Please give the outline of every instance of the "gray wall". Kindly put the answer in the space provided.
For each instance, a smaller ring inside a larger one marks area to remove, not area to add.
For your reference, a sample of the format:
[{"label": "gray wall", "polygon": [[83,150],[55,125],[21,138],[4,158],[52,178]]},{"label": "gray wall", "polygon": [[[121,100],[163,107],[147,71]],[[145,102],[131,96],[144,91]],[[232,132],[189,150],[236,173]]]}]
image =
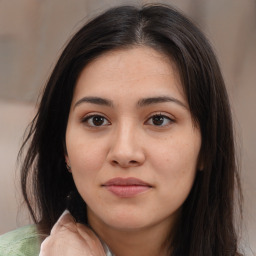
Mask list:
[{"label": "gray wall", "polygon": [[[0,0],[0,170],[0,199],[1,203],[0,220],[0,234],[29,222],[25,211],[20,208],[19,188],[15,172],[18,168],[15,163],[18,150],[23,132],[27,124],[35,112],[35,104],[37,97],[45,82],[65,42],[81,25],[83,21],[95,15],[105,8],[118,4],[131,3],[146,3],[151,1],[71,0]],[[235,119],[238,147],[241,154],[242,170],[242,178],[245,200],[245,221],[247,232],[243,236],[243,240],[250,243],[256,252],[256,173],[255,169],[256,163],[256,100],[256,0],[170,0],[168,1],[154,1],[173,4],[191,17],[205,32],[210,39],[217,53],[227,85],[233,109]]]}]

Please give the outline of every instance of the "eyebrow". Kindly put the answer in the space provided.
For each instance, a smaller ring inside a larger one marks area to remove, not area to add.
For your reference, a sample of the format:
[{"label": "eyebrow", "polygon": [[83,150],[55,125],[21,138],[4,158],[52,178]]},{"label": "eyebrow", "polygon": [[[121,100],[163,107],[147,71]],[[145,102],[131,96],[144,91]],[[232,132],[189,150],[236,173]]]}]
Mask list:
[{"label": "eyebrow", "polygon": [[82,103],[89,103],[99,105],[111,107],[113,107],[113,104],[111,100],[106,99],[99,97],[83,97],[83,98],[79,100],[75,103],[74,108],[81,104]]},{"label": "eyebrow", "polygon": [[[137,104],[138,107],[143,107],[148,106],[154,104],[162,103],[171,102],[175,103],[187,109],[187,107],[184,103],[177,99],[173,97],[165,96],[159,96],[157,97],[152,97],[140,99]],[[114,106],[113,102],[111,100],[99,97],[95,97],[89,96],[91,97],[84,97],[76,102],[74,106],[74,108],[83,103],[89,103],[103,106],[112,107]]]},{"label": "eyebrow", "polygon": [[137,105],[140,107],[148,106],[148,105],[161,103],[172,102],[177,104],[187,109],[187,107],[184,103],[177,99],[173,97],[165,96],[160,96],[158,97],[153,97],[141,99],[138,101]]}]

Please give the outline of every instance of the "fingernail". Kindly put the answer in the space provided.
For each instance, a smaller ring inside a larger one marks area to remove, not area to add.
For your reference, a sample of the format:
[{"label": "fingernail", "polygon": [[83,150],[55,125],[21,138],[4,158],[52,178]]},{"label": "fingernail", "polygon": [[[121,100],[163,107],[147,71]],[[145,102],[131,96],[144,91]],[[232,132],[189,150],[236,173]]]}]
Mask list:
[{"label": "fingernail", "polygon": [[67,209],[66,209],[61,215],[57,221],[52,228],[51,233],[50,231],[51,236],[55,231],[62,218],[66,215],[70,213]]},{"label": "fingernail", "polygon": [[61,215],[58,220],[57,222],[64,216],[68,214],[70,214],[69,210],[66,209]]}]

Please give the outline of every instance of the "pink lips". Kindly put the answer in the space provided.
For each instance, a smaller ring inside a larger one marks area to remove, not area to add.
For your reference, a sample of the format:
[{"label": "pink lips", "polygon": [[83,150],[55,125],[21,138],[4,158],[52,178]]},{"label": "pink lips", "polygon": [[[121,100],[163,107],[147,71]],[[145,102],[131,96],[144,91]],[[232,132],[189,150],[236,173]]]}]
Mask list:
[{"label": "pink lips", "polygon": [[149,184],[143,181],[136,178],[121,178],[117,177],[119,178],[114,178],[110,180],[103,184],[103,185],[107,190],[120,197],[126,197],[124,198],[132,197],[147,191],[148,190],[152,188],[153,187]]}]

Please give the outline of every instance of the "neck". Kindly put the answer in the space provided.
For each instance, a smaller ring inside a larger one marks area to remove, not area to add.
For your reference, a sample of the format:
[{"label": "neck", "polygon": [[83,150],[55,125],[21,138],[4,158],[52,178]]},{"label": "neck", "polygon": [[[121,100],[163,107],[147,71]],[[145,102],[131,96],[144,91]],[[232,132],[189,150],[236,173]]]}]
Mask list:
[{"label": "neck", "polygon": [[123,229],[117,229],[110,227],[106,225],[102,226],[102,223],[92,221],[91,219],[90,224],[95,231],[108,246],[115,256],[131,256],[129,255],[138,256],[166,256],[171,254],[168,251],[168,243],[167,239],[170,235],[169,233],[170,227],[170,223],[166,223],[166,225],[157,225],[145,228],[135,230]]}]

